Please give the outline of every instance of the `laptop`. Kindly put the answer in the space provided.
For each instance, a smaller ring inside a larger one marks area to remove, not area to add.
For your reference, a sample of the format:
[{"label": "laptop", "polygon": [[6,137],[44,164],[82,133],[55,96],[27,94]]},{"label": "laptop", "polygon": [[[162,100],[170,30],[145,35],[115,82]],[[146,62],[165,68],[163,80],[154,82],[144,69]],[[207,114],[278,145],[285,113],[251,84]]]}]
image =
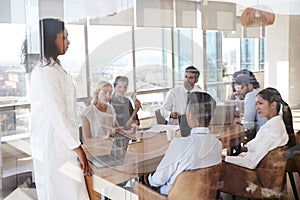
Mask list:
[{"label": "laptop", "polygon": [[210,122],[210,125],[228,125],[233,124],[235,115],[235,111],[236,105],[234,104],[217,104],[214,114]]},{"label": "laptop", "polygon": [[89,157],[88,159],[94,166],[98,168],[107,166],[111,166],[122,165],[125,157],[128,146],[130,139],[130,138],[120,133],[116,132],[114,137],[114,141],[112,146],[111,153],[109,154],[92,157]]},{"label": "laptop", "polygon": [[188,124],[187,119],[185,114],[181,115],[179,115],[178,118],[179,125],[180,131],[182,137],[186,137],[190,135],[191,129]]},{"label": "laptop", "polygon": [[239,117],[239,116],[244,114],[244,100],[227,100],[226,99],[225,104],[232,104],[236,105],[235,116],[238,117]]}]

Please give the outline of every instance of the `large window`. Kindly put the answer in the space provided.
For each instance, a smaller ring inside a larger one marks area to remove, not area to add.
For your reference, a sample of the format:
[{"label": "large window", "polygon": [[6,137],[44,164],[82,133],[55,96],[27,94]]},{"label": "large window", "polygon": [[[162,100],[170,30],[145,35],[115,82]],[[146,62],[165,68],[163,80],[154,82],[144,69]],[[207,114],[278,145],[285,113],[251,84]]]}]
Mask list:
[{"label": "large window", "polygon": [[[207,91],[218,101],[222,100],[223,91],[222,90],[222,84],[218,84],[222,81],[222,67],[221,51],[220,47],[221,43],[221,36],[220,32],[214,31],[206,31],[206,71],[205,73],[208,86]],[[217,83],[217,84],[213,84],[213,83]]]},{"label": "large window", "polygon": [[221,32],[213,31],[206,31],[206,57],[207,77],[208,91],[216,97],[219,101],[223,101],[228,98],[228,94],[232,92],[230,86],[229,88],[230,82],[229,75],[232,75],[233,73],[242,69],[247,69],[251,71],[256,72],[264,70],[265,60],[265,38],[236,38],[222,37]]},{"label": "large window", "polygon": [[0,30],[1,28],[0,37],[0,41],[1,45],[0,50],[1,57],[0,58],[0,105],[6,104],[15,103],[26,100],[27,92],[27,80],[25,74],[25,70],[21,63],[21,50],[23,42],[25,38],[26,28],[25,24],[12,24],[0,23]]},{"label": "large window", "polygon": [[232,74],[236,71],[243,69],[248,69],[251,71],[256,72],[264,70],[265,60],[265,38],[222,38],[222,50],[223,64],[226,69],[225,69],[228,74]]},{"label": "large window", "polygon": [[193,57],[192,59],[193,51],[193,38],[192,29],[181,29],[177,28],[179,29],[174,29],[174,76],[175,86],[179,86],[183,84],[184,70],[187,66],[193,65]]},{"label": "large window", "polygon": [[[299,96],[294,91],[298,86],[297,78],[300,72],[297,68],[299,64],[298,30],[299,12],[292,16],[286,13],[276,14],[276,19],[274,25],[265,27],[267,35],[260,32],[259,36],[247,35],[237,30],[229,33],[219,30],[202,30],[202,12],[206,1],[187,1],[187,5],[179,0],[159,0],[155,1],[127,0],[110,1],[107,5],[105,1],[65,0],[1,0],[0,7],[0,123],[1,146],[0,153],[0,186],[1,190],[0,199],[10,194],[17,188],[34,187],[33,180],[30,174],[32,169],[29,144],[30,118],[29,84],[30,74],[26,73],[24,67],[21,63],[21,49],[24,39],[30,36],[33,47],[31,54],[32,58],[37,58],[39,53],[39,44],[37,31],[38,19],[51,16],[65,20],[69,35],[70,45],[65,55],[59,57],[63,66],[72,77],[75,85],[78,104],[78,122],[81,123],[80,112],[91,103],[96,84],[101,80],[106,80],[112,83],[118,75],[126,75],[129,79],[129,86],[126,95],[133,100],[135,96],[141,101],[142,107],[138,114],[145,129],[156,123],[154,111],[161,107],[170,88],[181,86],[184,80],[184,68],[190,65],[194,65],[200,69],[204,84],[197,82],[220,103],[226,99],[231,92],[231,75],[236,71],[243,69],[248,69],[256,73],[262,82],[261,86],[271,85],[278,88],[286,101],[292,100],[295,107],[299,107]],[[227,21],[227,14],[222,11],[217,13],[218,22]],[[244,5],[237,5],[237,15],[241,14]],[[290,7],[297,8],[291,4],[284,3]],[[193,9],[186,9],[188,5],[192,5]],[[205,17],[208,21],[216,17]],[[222,23],[216,24],[222,29]]]}]

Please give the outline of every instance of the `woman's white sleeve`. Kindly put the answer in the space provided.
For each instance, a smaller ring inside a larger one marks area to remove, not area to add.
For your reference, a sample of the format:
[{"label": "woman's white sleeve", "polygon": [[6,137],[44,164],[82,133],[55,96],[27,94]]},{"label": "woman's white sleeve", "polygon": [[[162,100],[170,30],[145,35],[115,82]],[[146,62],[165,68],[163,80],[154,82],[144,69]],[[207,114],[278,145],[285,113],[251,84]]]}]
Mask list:
[{"label": "woman's white sleeve", "polygon": [[[60,76],[59,71],[46,67],[41,70],[41,81],[42,79],[41,87],[43,94],[43,102],[45,102],[46,106],[47,113],[49,113],[48,117],[54,131],[57,135],[57,137],[60,137],[68,147],[70,149],[74,149],[80,146],[79,135],[79,131],[77,135],[70,132],[75,128],[78,129],[78,127],[68,127],[71,126],[76,126],[76,118],[72,119],[66,119],[67,114],[66,103],[66,98],[73,98],[71,97],[65,97],[63,90],[64,85],[61,84],[59,77]],[[68,120],[72,120],[71,124]],[[72,114],[69,116],[73,116]],[[75,136],[78,135],[78,137]]]}]

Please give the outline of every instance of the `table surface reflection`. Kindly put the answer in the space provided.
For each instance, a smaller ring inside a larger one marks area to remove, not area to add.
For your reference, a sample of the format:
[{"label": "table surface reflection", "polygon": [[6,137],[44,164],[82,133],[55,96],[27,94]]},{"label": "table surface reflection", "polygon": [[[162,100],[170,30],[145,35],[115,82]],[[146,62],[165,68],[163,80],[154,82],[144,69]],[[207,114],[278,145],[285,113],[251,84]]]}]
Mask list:
[{"label": "table surface reflection", "polygon": [[[168,148],[169,142],[166,137],[166,133],[154,133],[144,132],[142,136],[141,142],[137,143],[129,144],[127,152],[124,161],[123,165],[117,166],[110,166],[99,168],[92,166],[95,175],[100,177],[114,184],[118,184],[128,180],[132,178],[135,178],[146,173],[152,172],[154,171],[164,155],[167,148]],[[210,126],[210,133],[215,134],[219,138],[223,145],[223,148],[229,148],[235,145],[239,144],[244,141],[244,129],[242,125],[235,123],[231,125],[216,125]],[[85,142],[84,147],[86,151],[88,156],[96,156],[105,154],[109,154],[113,143],[113,139],[96,138],[98,139],[91,139]],[[177,138],[181,134],[177,132]]]}]

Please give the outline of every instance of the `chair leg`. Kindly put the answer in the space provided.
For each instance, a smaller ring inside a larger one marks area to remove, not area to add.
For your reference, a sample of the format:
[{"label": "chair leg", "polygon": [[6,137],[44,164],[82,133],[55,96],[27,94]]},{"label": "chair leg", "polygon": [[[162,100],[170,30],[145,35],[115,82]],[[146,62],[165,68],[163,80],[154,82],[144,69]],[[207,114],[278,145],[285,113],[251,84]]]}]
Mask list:
[{"label": "chair leg", "polygon": [[[288,172],[289,177],[291,185],[295,199],[295,200],[299,200],[299,199],[296,186],[295,181],[293,176],[293,172]],[[299,175],[300,177],[300,174],[298,171]]]}]

